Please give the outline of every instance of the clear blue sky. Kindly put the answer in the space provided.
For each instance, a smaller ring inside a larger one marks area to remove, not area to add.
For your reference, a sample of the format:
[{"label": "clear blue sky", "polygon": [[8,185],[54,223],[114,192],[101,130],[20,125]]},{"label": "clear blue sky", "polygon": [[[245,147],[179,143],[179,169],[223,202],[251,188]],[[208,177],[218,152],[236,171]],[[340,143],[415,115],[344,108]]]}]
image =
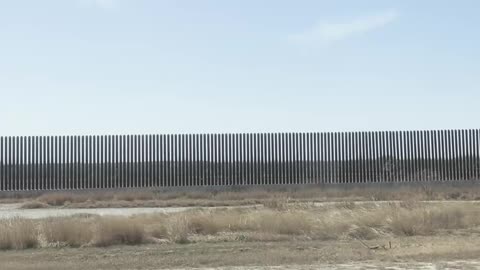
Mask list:
[{"label": "clear blue sky", "polygon": [[393,1],[383,0],[341,1],[299,0],[295,1],[265,0],[171,0],[167,1],[117,0],[15,0],[0,0],[0,135],[45,135],[222,132],[271,132],[480,128],[480,122],[480,1],[419,0]]}]

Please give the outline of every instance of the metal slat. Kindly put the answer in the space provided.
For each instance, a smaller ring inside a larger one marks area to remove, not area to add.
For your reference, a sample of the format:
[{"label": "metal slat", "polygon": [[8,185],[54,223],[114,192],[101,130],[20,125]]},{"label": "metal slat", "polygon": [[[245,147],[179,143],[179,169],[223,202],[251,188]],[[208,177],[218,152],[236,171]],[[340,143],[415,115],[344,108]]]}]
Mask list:
[{"label": "metal slat", "polygon": [[375,153],[375,164],[376,182],[383,182],[383,177],[381,164],[383,147],[382,142],[382,132],[378,131],[379,132],[375,132],[375,142],[376,146]]},{"label": "metal slat", "polygon": [[16,190],[20,191],[24,190],[24,165],[25,167],[24,160],[24,137],[18,137],[18,141],[17,142],[19,146],[18,147],[18,155],[17,172],[18,174]]},{"label": "metal slat", "polygon": [[112,187],[115,188],[120,188],[122,187],[121,180],[121,170],[119,169],[120,163],[120,150],[119,145],[120,147],[119,140],[119,136],[117,135],[112,136],[113,142],[113,152],[112,156],[113,160],[113,182]]},{"label": "metal slat", "polygon": [[121,178],[122,186],[123,188],[127,188],[128,186],[127,163],[127,137],[126,135],[122,135],[120,138],[121,150]]},{"label": "metal slat", "polygon": [[439,167],[438,165],[439,157],[439,152],[438,133],[435,129],[435,131],[432,131],[433,141],[432,140],[433,152],[433,167],[432,169],[435,180],[436,181],[440,180],[440,175],[438,171]]},{"label": "metal slat", "polygon": [[[73,164],[72,153],[72,143],[71,136],[66,136],[65,140],[66,170],[66,179],[65,177],[66,185],[67,189],[70,190],[72,189],[72,180],[73,176],[72,173],[73,169],[72,162]],[[35,172],[35,179],[38,179],[38,142],[36,137],[35,139]]]},{"label": "metal slat", "polygon": [[204,139],[205,159],[204,165],[205,179],[205,186],[209,186],[212,185],[212,178],[213,172],[212,174],[213,164],[213,138],[212,134],[207,134]]},{"label": "metal slat", "polygon": [[257,152],[258,150],[258,159],[257,163],[258,169],[258,176],[260,180],[260,181],[263,185],[267,185],[269,184],[268,180],[265,176],[266,160],[266,151],[267,145],[266,140],[266,135],[264,134],[258,134],[259,140],[258,147]]},{"label": "metal slat", "polygon": [[326,153],[325,166],[326,174],[325,183],[333,183],[332,178],[332,163],[333,165],[332,159],[333,153],[332,148],[333,134],[329,132],[325,134],[325,139]]},{"label": "metal slat", "polygon": [[358,132],[353,132],[352,135],[352,146],[353,154],[352,152],[353,170],[353,181],[354,183],[358,183],[361,181],[359,163],[360,165],[360,159],[359,144],[360,146]]},{"label": "metal slat", "polygon": [[344,157],[344,164],[345,176],[344,182],[347,183],[351,183],[352,179],[352,143],[351,141],[352,137],[352,133],[350,132],[345,132],[344,135],[345,146]]},{"label": "metal slat", "polygon": [[164,180],[163,171],[164,150],[163,135],[157,135],[155,136],[156,144],[156,164],[155,162],[156,170],[156,186],[157,188],[164,187],[164,185],[163,178]]},{"label": "metal slat", "polygon": [[219,185],[223,186],[226,185],[226,169],[225,165],[226,163],[225,140],[225,134],[220,134],[219,137],[219,172],[220,178]]},{"label": "metal slat", "polygon": [[405,166],[404,170],[405,174],[404,179],[405,182],[410,182],[411,180],[411,172],[410,174],[411,168],[411,162],[412,158],[411,153],[412,142],[411,139],[410,132],[406,131],[405,133],[404,131],[405,145]]},{"label": "metal slat", "polygon": [[461,147],[461,161],[460,159],[461,165],[461,179],[463,180],[467,180],[466,172],[467,166],[466,153],[467,155],[466,142],[467,138],[466,134],[466,130],[461,130],[461,136],[462,140]]},{"label": "metal slat", "polygon": [[98,136],[0,137],[0,190],[57,190],[103,188],[215,185],[250,185],[374,182],[446,181],[478,179],[480,173],[479,162],[479,130],[432,130],[425,131],[306,133],[209,134],[109,136]]},{"label": "metal slat", "polygon": [[192,135],[188,134],[186,138],[186,143],[187,161],[187,165],[186,163],[187,169],[187,180],[188,186],[194,186],[192,174],[194,169],[193,164],[192,144]]},{"label": "metal slat", "polygon": [[234,143],[233,148],[235,149],[234,152],[234,181],[235,185],[242,185],[242,176],[241,172],[242,172],[241,164],[242,156],[242,152],[243,148],[241,138],[242,138],[242,134],[234,134]]},{"label": "metal slat", "polygon": [[247,181],[248,185],[250,185],[254,184],[253,175],[252,165],[253,159],[253,134],[248,134],[246,135],[247,143],[247,160],[246,164],[247,170]]},{"label": "metal slat", "polygon": [[439,131],[439,144],[440,150],[439,154],[440,158],[439,163],[439,168],[441,177],[440,178],[441,181],[445,181],[446,179],[446,132],[444,131]]},{"label": "metal slat", "polygon": [[6,179],[5,175],[6,167],[4,145],[4,139],[6,139],[2,136],[0,136],[0,191],[4,191],[6,190],[5,185],[5,179]]},{"label": "metal slat", "polygon": [[14,191],[18,191],[19,169],[19,138],[20,137],[16,136],[13,141],[14,145],[14,159],[13,157],[14,163],[14,174],[12,186],[12,190]]},{"label": "metal slat", "polygon": [[448,130],[444,130],[443,133],[443,141],[444,153],[443,164],[442,164],[444,176],[443,180],[446,181],[450,180],[449,173],[449,168],[450,160],[449,162],[450,156],[450,149],[449,132]]},{"label": "metal slat", "polygon": [[203,140],[203,135],[197,133],[196,137],[197,153],[196,151],[197,157],[196,165],[197,167],[197,185],[200,186],[204,185],[204,180],[203,165],[204,159],[205,153],[204,155]]},{"label": "metal slat", "polygon": [[257,133],[253,134],[253,160],[252,158],[253,164],[252,162],[253,174],[254,184],[257,185],[263,184],[262,183],[259,178],[259,172],[258,174],[259,165],[258,167],[259,155],[259,134],[255,134]]},{"label": "metal slat", "polygon": [[29,138],[29,186],[29,190],[36,190],[35,187],[35,183],[36,179],[35,175],[36,159],[35,142],[35,138],[37,137],[31,136]]},{"label": "metal slat", "polygon": [[286,162],[285,143],[286,145],[285,138],[285,133],[279,133],[278,136],[278,149],[279,153],[278,158],[279,156],[279,161],[278,165],[279,167],[279,171],[278,176],[280,185],[281,184],[286,184],[286,168],[285,164]]},{"label": "metal slat", "polygon": [[455,141],[454,146],[455,144],[455,179],[453,180],[460,180],[461,178],[461,168],[460,159],[461,155],[460,136],[460,132],[459,130],[455,130],[454,133]]},{"label": "metal slat", "polygon": [[179,171],[178,186],[185,186],[186,182],[185,184],[185,135],[183,134],[181,135],[179,135],[179,145],[178,143],[179,149]]},{"label": "metal slat", "polygon": [[227,185],[231,186],[235,185],[234,170],[235,151],[234,146],[235,148],[235,143],[234,139],[235,139],[234,134],[227,134],[227,144],[226,148],[227,154],[227,165],[226,163],[227,169]]},{"label": "metal slat", "polygon": [[131,161],[132,167],[132,185],[135,189],[136,188],[140,187],[139,178],[139,150],[138,152],[139,146],[139,136],[137,135],[132,135],[131,153],[132,157],[132,163]]},{"label": "metal slat", "polygon": [[404,154],[405,156],[404,149],[405,144],[404,140],[403,133],[402,131],[397,131],[397,178],[397,182],[404,182],[404,165],[405,167],[404,160]]},{"label": "metal slat", "polygon": [[475,166],[475,180],[476,180],[480,179],[480,142],[479,131],[477,128],[475,131],[475,143],[474,148]]},{"label": "metal slat", "polygon": [[459,176],[459,180],[465,180],[464,173],[464,141],[465,139],[464,134],[464,130],[458,130],[458,140],[459,144],[458,147],[459,151],[458,160]]},{"label": "metal slat", "polygon": [[150,188],[155,186],[155,178],[154,165],[153,167],[154,161],[155,149],[155,144],[154,135],[150,134],[148,138],[148,185],[146,185]]},{"label": "metal slat", "polygon": [[362,148],[363,150],[362,137],[362,132],[355,132],[355,136],[356,152],[356,178],[357,183],[363,183],[363,153]]},{"label": "metal slat", "polygon": [[473,149],[474,141],[473,143],[474,136],[474,132],[473,130],[469,130],[468,133],[468,168],[469,172],[468,176],[468,180],[473,180],[474,178],[474,170],[473,153]]},{"label": "metal slat", "polygon": [[271,151],[272,158],[271,163],[272,161],[271,173],[271,177],[273,177],[273,182],[276,186],[277,185],[281,184],[280,173],[280,155],[279,138],[280,134],[279,133],[275,133],[272,138]]},{"label": "metal slat", "polygon": [[4,191],[8,191],[8,181],[9,177],[8,173],[9,169],[9,165],[8,158],[9,158],[8,151],[8,137],[2,137],[2,162],[3,166],[2,175],[2,190]]}]

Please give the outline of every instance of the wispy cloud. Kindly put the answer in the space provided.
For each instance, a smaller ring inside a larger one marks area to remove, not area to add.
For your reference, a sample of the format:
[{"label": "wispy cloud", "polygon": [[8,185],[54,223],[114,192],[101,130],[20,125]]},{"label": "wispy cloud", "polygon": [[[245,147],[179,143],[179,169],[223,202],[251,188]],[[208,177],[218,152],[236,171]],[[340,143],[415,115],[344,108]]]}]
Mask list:
[{"label": "wispy cloud", "polygon": [[311,44],[314,43],[327,44],[338,41],[347,39],[356,35],[359,35],[382,27],[396,20],[399,16],[398,12],[394,10],[389,10],[374,15],[356,18],[350,21],[344,22],[320,22],[299,33],[294,34],[289,36],[289,40],[299,43]]},{"label": "wispy cloud", "polygon": [[85,6],[95,7],[105,9],[110,9],[115,7],[117,3],[117,0],[79,0],[81,4],[82,4]]},{"label": "wispy cloud", "polygon": [[95,5],[96,5],[102,8],[111,8],[115,6],[115,1],[113,0],[95,0]]}]

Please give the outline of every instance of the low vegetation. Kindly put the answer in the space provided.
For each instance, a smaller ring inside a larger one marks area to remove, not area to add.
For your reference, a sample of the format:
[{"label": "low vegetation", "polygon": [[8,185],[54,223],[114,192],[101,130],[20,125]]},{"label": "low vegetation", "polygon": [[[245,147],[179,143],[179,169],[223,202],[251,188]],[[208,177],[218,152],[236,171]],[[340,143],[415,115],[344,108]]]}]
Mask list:
[{"label": "low vegetation", "polygon": [[37,247],[39,243],[39,236],[36,224],[34,221],[30,220],[17,218],[6,220],[0,220],[0,250],[11,249],[24,249]]},{"label": "low vegetation", "polygon": [[51,205],[48,204],[43,202],[37,201],[29,201],[25,203],[24,203],[21,205],[21,209],[36,209],[49,208]]},{"label": "low vegetation", "polygon": [[16,218],[0,221],[0,249],[22,249],[38,247],[67,246],[71,247],[94,246],[102,247],[114,245],[135,245],[145,243],[167,244],[172,243],[185,244],[193,242],[258,241],[280,241],[296,239],[310,240],[355,239],[365,240],[381,238],[406,237],[420,235],[432,235],[450,233],[461,230],[465,233],[480,227],[480,209],[477,203],[472,202],[446,203],[429,203],[412,201],[383,203],[361,203],[349,202],[316,206],[306,203],[298,203],[286,205],[281,201],[274,203],[270,201],[265,205],[253,208],[195,209],[180,213],[170,214],[148,214],[129,217],[82,215],[34,220]]},{"label": "low vegetation", "polygon": [[39,208],[52,207],[75,208],[162,207],[190,207],[235,206],[260,204],[271,205],[276,208],[275,204],[285,205],[286,202],[293,203],[311,202],[342,201],[352,202],[357,201],[386,201],[419,200],[427,201],[446,200],[480,200],[480,190],[476,188],[436,186],[425,186],[415,187],[381,188],[370,187],[366,188],[340,189],[331,188],[325,189],[318,188],[302,189],[269,190],[267,189],[254,191],[250,190],[228,191],[217,192],[213,191],[177,192],[143,191],[116,191],[74,192],[51,192],[38,195],[29,194],[11,194],[0,199],[0,203],[13,202],[23,202],[23,208]]}]

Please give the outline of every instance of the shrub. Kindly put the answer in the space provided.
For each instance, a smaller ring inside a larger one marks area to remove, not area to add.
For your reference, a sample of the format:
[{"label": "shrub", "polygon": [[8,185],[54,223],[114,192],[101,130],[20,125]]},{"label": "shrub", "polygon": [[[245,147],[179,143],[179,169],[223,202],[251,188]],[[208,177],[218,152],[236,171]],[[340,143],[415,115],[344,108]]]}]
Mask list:
[{"label": "shrub", "polygon": [[288,199],[286,198],[273,198],[275,199],[270,199],[263,202],[263,206],[266,208],[276,210],[287,210],[288,208]]},{"label": "shrub", "polygon": [[93,237],[92,224],[85,219],[87,218],[66,218],[52,218],[48,219],[43,222],[42,227],[45,238],[47,242],[52,243],[58,243],[69,246],[73,247],[77,247],[91,243]]},{"label": "shrub", "polygon": [[115,217],[104,217],[100,219],[99,218],[96,230],[95,229],[94,245],[103,247],[107,246],[123,244],[130,245],[140,244],[144,242],[146,235],[143,226],[132,219],[127,218]]},{"label": "shrub", "polygon": [[175,216],[168,221],[167,228],[168,236],[171,241],[176,243],[183,244],[189,243],[188,235],[189,233],[189,227],[187,217],[184,215],[177,215],[179,216]]},{"label": "shrub", "polygon": [[155,199],[155,195],[153,193],[149,192],[143,192],[133,191],[131,192],[124,192],[116,194],[114,197],[117,200],[131,201],[140,200],[144,201],[147,200],[151,200]]},{"label": "shrub", "polygon": [[478,213],[474,213],[466,214],[470,210],[454,206],[450,206],[448,207],[433,208],[429,209],[425,208],[409,210],[405,209],[399,209],[392,216],[390,227],[395,234],[410,236],[417,235],[424,235],[433,234],[436,230],[453,229],[459,229],[476,226],[480,223],[478,218]]},{"label": "shrub", "polygon": [[314,227],[314,221],[305,214],[301,212],[266,212],[264,213],[260,212],[254,214],[250,222],[253,228],[260,231],[274,233],[292,235],[306,234],[312,231]]},{"label": "shrub", "polygon": [[45,203],[52,206],[61,206],[65,205],[66,202],[71,202],[72,200],[73,195],[72,194],[62,193],[48,193],[41,195],[38,199],[38,201]]},{"label": "shrub", "polygon": [[357,239],[368,240],[374,239],[378,237],[378,235],[377,233],[373,228],[364,226],[354,226],[351,230],[348,235],[353,238]]},{"label": "shrub", "polygon": [[31,220],[20,218],[11,218],[13,219],[4,220],[0,221],[0,249],[15,249],[17,250],[22,249],[33,248],[38,246],[38,233],[35,226],[34,222]]},{"label": "shrub", "polygon": [[36,209],[47,208],[50,206],[47,204],[42,202],[36,201],[30,201],[32,202],[27,202],[21,205],[20,209]]},{"label": "shrub", "polygon": [[155,238],[160,239],[168,238],[168,231],[166,226],[159,224],[152,226],[148,233],[149,235]]},{"label": "shrub", "polygon": [[199,214],[201,215],[194,215],[188,218],[188,223],[189,231],[190,231],[197,234],[216,234],[221,228],[220,229],[221,224],[211,216],[203,214]]}]

